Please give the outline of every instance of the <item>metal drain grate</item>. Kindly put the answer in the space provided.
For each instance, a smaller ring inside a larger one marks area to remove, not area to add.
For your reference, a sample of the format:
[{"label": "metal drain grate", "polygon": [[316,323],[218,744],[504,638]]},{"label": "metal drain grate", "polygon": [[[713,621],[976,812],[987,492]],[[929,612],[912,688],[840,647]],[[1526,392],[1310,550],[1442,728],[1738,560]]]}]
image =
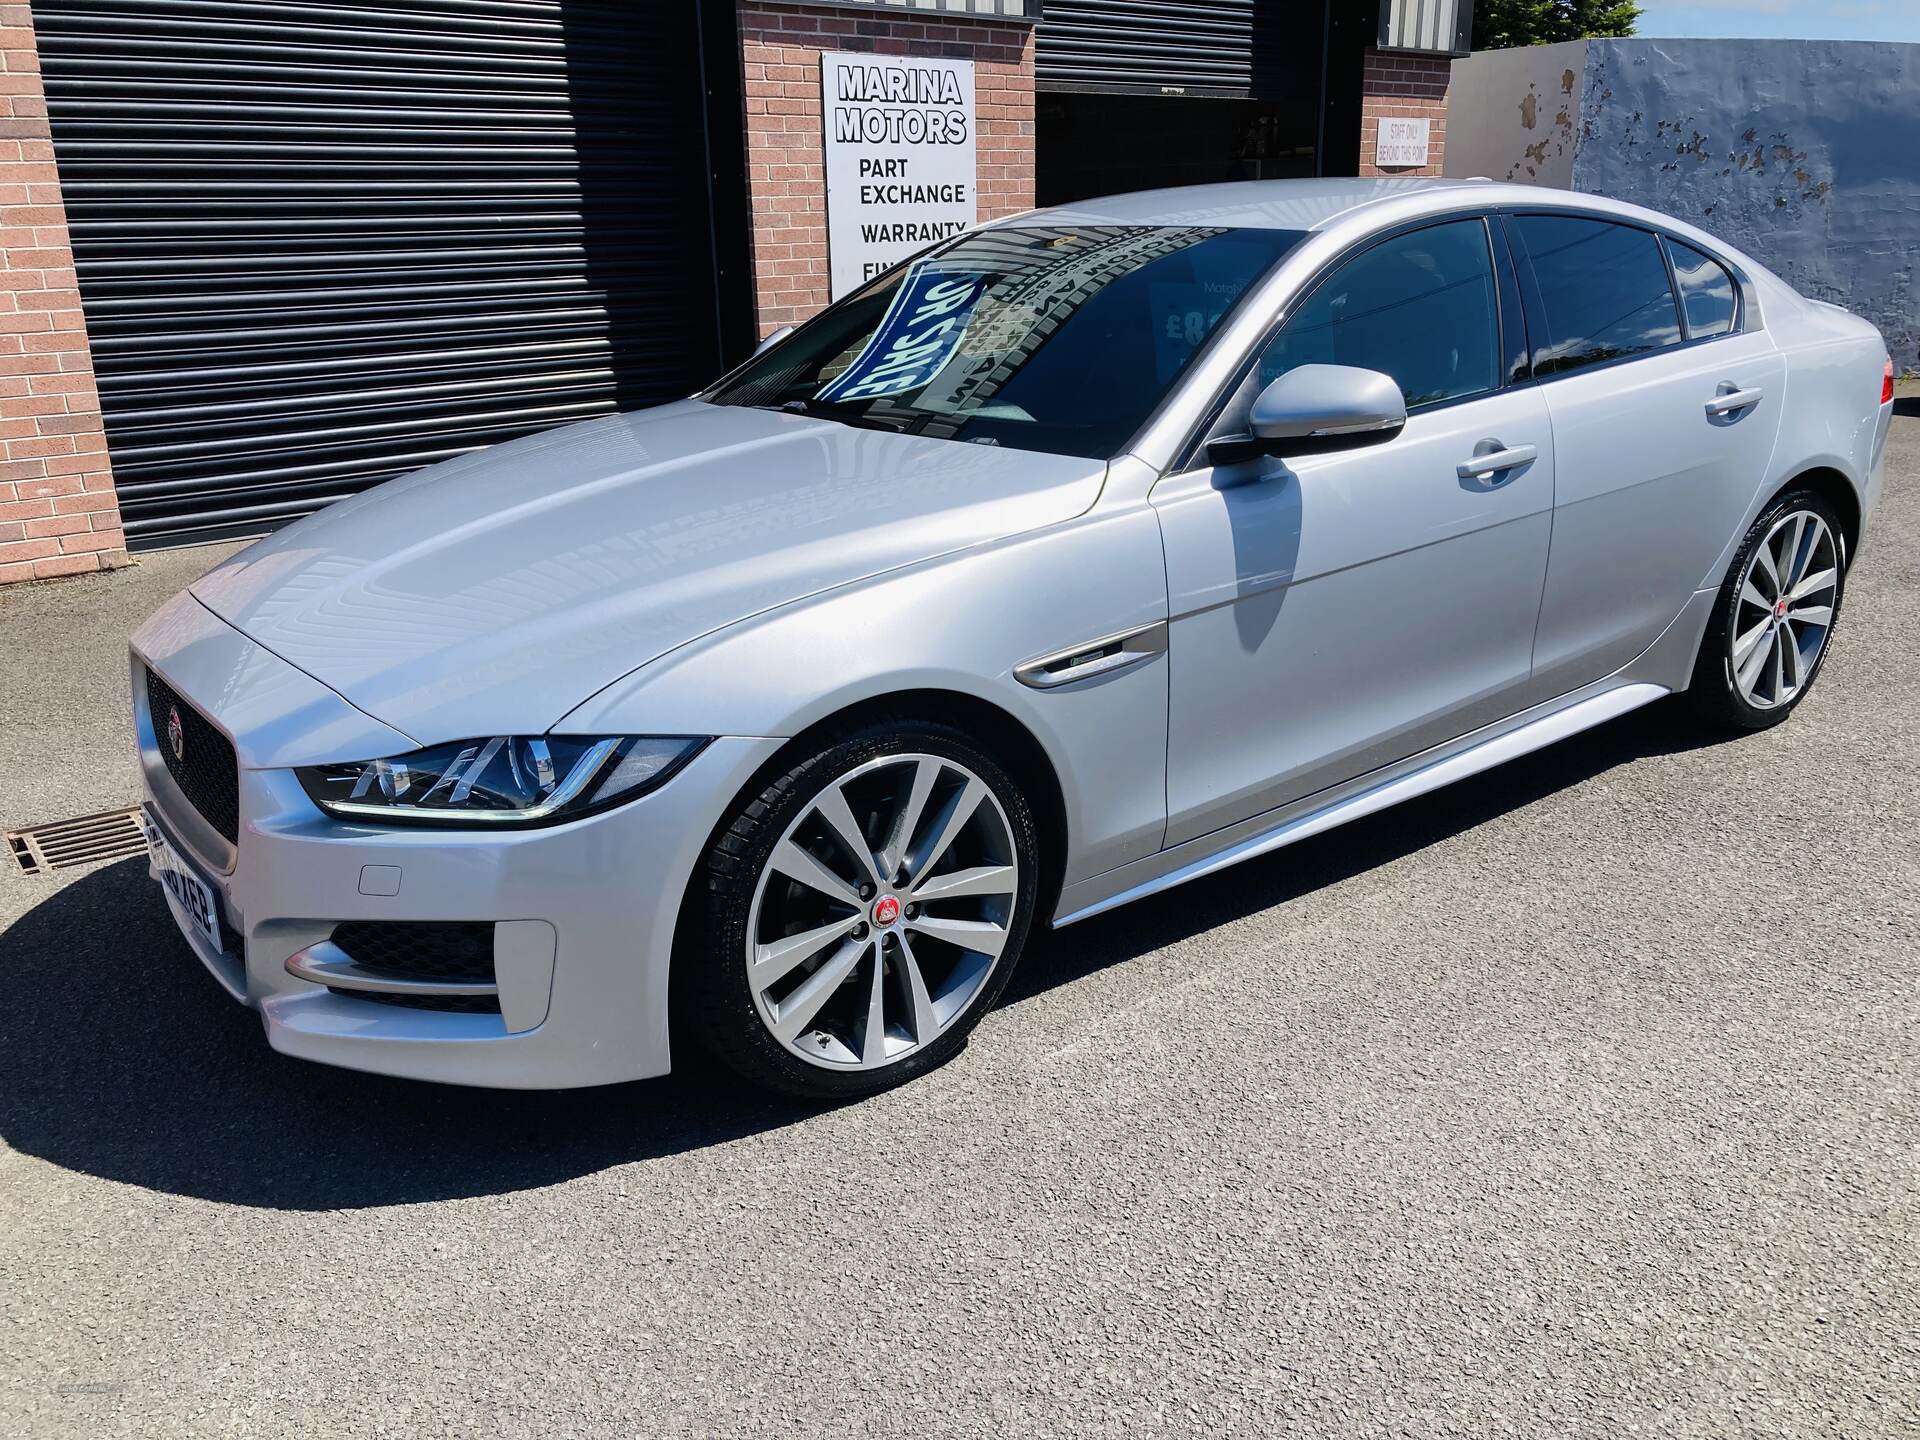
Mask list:
[{"label": "metal drain grate", "polygon": [[4,833],[7,850],[26,874],[38,874],[50,870],[143,854],[146,848],[136,806]]}]

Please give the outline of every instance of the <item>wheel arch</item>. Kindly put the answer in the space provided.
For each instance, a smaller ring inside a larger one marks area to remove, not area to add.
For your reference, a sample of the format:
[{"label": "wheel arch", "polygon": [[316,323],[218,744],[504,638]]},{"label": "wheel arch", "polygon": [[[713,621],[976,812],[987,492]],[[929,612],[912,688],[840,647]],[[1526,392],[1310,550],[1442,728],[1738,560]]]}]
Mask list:
[{"label": "wheel arch", "polygon": [[811,722],[779,746],[729,798],[708,836],[682,895],[669,974],[670,987],[677,992],[678,978],[684,974],[682,948],[698,930],[693,913],[705,882],[705,856],[720,839],[741,804],[831,737],[883,719],[932,722],[960,728],[981,740],[1021,784],[1032,806],[1041,841],[1041,869],[1034,910],[1036,925],[1047,923],[1053,914],[1064,877],[1069,841],[1065,796],[1056,770],[1042,743],[1020,719],[991,701],[960,690],[924,687],[890,690],[853,701]]},{"label": "wheel arch", "polygon": [[1799,487],[1812,490],[1831,505],[1841,523],[1845,544],[1846,562],[1849,566],[1857,553],[1863,520],[1863,509],[1860,495],[1854,485],[1840,470],[1828,465],[1814,465],[1800,471],[1779,486],[1761,504],[1757,513],[1763,512],[1781,496]]},{"label": "wheel arch", "polygon": [[1050,916],[1064,873],[1069,837],[1065,797],[1057,771],[1042,742],[1022,720],[992,701],[964,691],[938,688],[912,688],[884,692],[850,703],[813,722],[782,746],[750,783],[748,789],[793,764],[793,757],[817,746],[827,735],[858,727],[879,719],[919,720],[956,726],[980,738],[1023,786],[1034,811],[1043,846],[1041,884],[1036,896],[1036,916]]}]

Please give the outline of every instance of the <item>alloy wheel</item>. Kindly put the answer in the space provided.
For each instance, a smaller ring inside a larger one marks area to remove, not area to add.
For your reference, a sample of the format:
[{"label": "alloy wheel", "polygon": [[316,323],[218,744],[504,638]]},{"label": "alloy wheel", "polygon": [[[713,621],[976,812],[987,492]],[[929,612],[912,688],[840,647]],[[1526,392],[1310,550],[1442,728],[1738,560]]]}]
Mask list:
[{"label": "alloy wheel", "polygon": [[1839,556],[1832,529],[1811,510],[1796,510],[1778,520],[1755,549],[1743,578],[1729,637],[1731,672],[1737,691],[1750,706],[1766,711],[1791,702],[1810,680],[1831,632],[1839,575]]},{"label": "alloy wheel", "polygon": [[990,786],[965,765],[945,756],[918,753],[883,756],[843,773],[812,797],[775,844],[755,884],[744,958],[755,1008],[774,1039],[810,1064],[836,1070],[875,1070],[917,1052],[951,1027],[978,1000],[1007,945],[1021,878],[1009,820]]}]

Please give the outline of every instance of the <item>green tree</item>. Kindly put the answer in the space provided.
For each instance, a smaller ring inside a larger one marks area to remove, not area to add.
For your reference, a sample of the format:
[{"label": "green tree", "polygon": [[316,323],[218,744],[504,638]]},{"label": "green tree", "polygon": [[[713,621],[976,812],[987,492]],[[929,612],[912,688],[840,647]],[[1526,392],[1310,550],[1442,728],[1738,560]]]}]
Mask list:
[{"label": "green tree", "polygon": [[1475,0],[1472,47],[1476,51],[1595,37],[1617,38],[1631,36],[1642,8],[1627,0]]}]

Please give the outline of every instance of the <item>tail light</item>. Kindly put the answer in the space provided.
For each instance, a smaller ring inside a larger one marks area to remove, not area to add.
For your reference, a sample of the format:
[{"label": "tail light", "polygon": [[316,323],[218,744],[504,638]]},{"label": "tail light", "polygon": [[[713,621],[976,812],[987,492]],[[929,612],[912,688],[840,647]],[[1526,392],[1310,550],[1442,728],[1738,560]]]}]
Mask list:
[{"label": "tail light", "polygon": [[1886,363],[1883,374],[1883,382],[1880,403],[1884,405],[1891,403],[1894,398],[1895,372],[1893,361],[1889,358]]}]

